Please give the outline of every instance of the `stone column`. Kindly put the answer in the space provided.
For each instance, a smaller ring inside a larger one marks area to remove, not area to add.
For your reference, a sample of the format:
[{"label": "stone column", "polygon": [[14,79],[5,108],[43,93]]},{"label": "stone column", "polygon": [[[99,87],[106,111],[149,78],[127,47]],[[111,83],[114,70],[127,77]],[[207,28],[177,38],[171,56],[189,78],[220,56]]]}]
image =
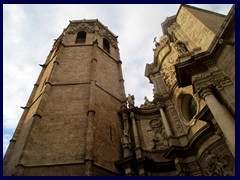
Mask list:
[{"label": "stone column", "polygon": [[[130,117],[132,121],[133,134],[134,138],[135,146],[134,152],[135,150],[136,159],[138,160],[142,157],[141,152],[139,138],[139,136],[137,128],[135,116],[133,111],[132,113],[131,111],[130,116]],[[138,172],[140,176],[144,176],[145,174],[145,172],[143,166],[140,165],[142,164],[138,164]]]},{"label": "stone column", "polygon": [[140,148],[139,137],[137,129],[135,117],[134,112],[131,112],[130,115],[130,117],[132,121],[133,134],[134,138],[135,146],[136,159],[140,158],[141,156]]},{"label": "stone column", "polygon": [[165,128],[167,136],[170,137],[168,136],[172,136],[172,132],[167,118],[165,113],[163,109],[164,108],[160,106],[160,108],[159,108],[162,119],[163,124]]},{"label": "stone column", "polygon": [[203,87],[199,92],[200,97],[204,99],[209,108],[213,115],[219,126],[226,138],[226,141],[229,147],[229,148],[235,158],[235,120],[225,107],[221,104],[213,94],[210,88],[208,87]]}]

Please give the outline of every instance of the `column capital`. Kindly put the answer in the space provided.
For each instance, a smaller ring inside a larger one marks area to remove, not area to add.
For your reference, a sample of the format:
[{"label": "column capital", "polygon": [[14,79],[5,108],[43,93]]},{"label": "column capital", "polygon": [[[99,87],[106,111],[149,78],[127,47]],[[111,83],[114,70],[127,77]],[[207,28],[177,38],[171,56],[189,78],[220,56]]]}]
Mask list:
[{"label": "column capital", "polygon": [[130,112],[130,117],[131,119],[135,117],[135,116],[134,112]]},{"label": "column capital", "polygon": [[200,98],[205,99],[205,97],[211,94],[213,94],[210,86],[205,86],[207,87],[198,88],[198,94]]},{"label": "column capital", "polygon": [[213,84],[213,76],[212,78],[211,73],[207,72],[203,72],[203,73],[192,76],[193,91],[198,94],[200,98],[204,98],[199,94],[201,94],[200,92],[204,91],[202,90],[207,91],[203,89],[209,89],[207,88],[211,89],[211,87]]},{"label": "column capital", "polygon": [[157,104],[159,109],[162,108],[164,108],[164,103],[158,101]]}]

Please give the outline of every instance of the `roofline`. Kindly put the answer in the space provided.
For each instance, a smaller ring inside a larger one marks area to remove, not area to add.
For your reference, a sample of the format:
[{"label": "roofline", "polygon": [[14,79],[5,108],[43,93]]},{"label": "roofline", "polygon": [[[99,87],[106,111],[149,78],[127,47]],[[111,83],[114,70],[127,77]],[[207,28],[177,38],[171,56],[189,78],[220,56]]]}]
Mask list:
[{"label": "roofline", "polygon": [[176,15],[177,17],[182,7],[192,8],[193,9],[202,11],[208,13],[220,16],[225,17],[227,16],[223,14],[222,14],[209,10],[204,9],[189,5],[185,4],[181,4]]}]

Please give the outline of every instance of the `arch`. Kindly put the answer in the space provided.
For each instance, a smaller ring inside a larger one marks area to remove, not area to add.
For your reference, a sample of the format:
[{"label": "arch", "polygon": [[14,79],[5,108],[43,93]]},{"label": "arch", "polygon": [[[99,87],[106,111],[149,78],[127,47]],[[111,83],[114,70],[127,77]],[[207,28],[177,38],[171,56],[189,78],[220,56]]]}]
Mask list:
[{"label": "arch", "polygon": [[78,32],[76,40],[76,43],[85,43],[86,39],[86,32],[85,31],[82,31]]},{"label": "arch", "polygon": [[110,45],[109,41],[105,38],[103,38],[103,48],[106,52],[110,53]]}]

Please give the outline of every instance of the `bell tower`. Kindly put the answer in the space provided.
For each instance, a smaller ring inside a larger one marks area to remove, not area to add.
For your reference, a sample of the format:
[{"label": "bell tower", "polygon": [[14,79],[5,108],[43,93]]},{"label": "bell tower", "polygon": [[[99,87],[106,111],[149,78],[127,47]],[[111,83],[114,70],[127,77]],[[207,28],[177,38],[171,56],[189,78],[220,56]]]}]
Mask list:
[{"label": "bell tower", "polygon": [[122,132],[121,121],[118,114],[119,108],[125,100],[125,96],[121,65],[117,37],[105,26],[97,20],[75,20],[70,22],[68,26],[55,42],[44,64],[42,64],[42,70],[35,84],[32,92],[24,110],[14,134],[11,140],[4,158],[4,175],[12,176],[51,175],[59,175],[63,176],[76,175],[118,175],[120,174],[114,164],[121,156],[121,146],[120,141]]}]

